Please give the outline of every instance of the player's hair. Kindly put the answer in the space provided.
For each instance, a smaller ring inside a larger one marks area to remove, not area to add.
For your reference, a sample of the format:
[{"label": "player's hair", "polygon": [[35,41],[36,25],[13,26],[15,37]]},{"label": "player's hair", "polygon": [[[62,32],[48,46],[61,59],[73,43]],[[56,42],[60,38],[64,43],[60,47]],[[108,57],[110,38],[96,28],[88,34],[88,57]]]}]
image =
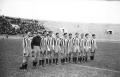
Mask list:
[{"label": "player's hair", "polygon": [[64,35],[68,34],[66,33],[62,34]]},{"label": "player's hair", "polygon": [[49,36],[49,34],[46,35]]},{"label": "player's hair", "polygon": [[44,30],[46,31],[43,31],[43,35],[44,34],[48,31]]},{"label": "player's hair", "polygon": [[26,29],[25,33],[27,34],[28,32]]},{"label": "player's hair", "polygon": [[87,32],[85,35],[85,37],[89,35]]},{"label": "player's hair", "polygon": [[56,33],[56,35],[58,34],[60,33]]},{"label": "player's hair", "polygon": [[79,34],[80,33],[76,32],[75,35]]},{"label": "player's hair", "polygon": [[92,34],[92,36],[95,36],[95,34]]},{"label": "player's hair", "polygon": [[84,33],[79,34],[82,35],[84,35]]},{"label": "player's hair", "polygon": [[71,33],[69,33],[69,36],[73,34]]},{"label": "player's hair", "polygon": [[49,31],[49,33],[54,33],[51,31]]}]

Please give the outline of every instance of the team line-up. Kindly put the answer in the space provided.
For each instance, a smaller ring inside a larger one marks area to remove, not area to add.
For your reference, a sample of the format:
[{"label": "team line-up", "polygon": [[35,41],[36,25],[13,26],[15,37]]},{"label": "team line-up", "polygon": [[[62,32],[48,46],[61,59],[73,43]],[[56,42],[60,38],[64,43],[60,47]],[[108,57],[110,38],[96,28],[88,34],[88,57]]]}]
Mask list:
[{"label": "team line-up", "polygon": [[32,61],[33,68],[34,67],[38,65],[43,66],[43,67],[47,65],[56,64],[56,65],[59,64],[72,63],[76,63],[87,62],[90,58],[90,60],[94,60],[95,52],[97,48],[96,41],[96,36],[95,34],[91,34],[91,38],[89,33],[83,34],[75,33],[75,37],[73,37],[72,33],[63,33],[63,37],[61,38],[59,33],[56,33],[54,38],[53,35],[52,37],[53,33],[52,31],[46,32],[48,31],[44,31],[41,35],[39,32],[34,35],[30,32],[29,31],[23,39],[23,62],[21,67],[20,65],[20,69],[27,69],[28,63],[28,61],[29,57]]}]

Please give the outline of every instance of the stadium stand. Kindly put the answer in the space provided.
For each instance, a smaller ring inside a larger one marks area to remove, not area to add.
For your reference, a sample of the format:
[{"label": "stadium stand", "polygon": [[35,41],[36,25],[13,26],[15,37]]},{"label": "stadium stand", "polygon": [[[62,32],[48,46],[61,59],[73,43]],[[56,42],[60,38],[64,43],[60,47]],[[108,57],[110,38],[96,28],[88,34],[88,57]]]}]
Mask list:
[{"label": "stadium stand", "polygon": [[0,16],[0,34],[7,34],[12,35],[23,34],[29,31],[34,33],[38,31],[42,31],[46,29],[44,27],[43,24],[39,24],[39,21],[31,19],[32,20],[29,19],[17,18],[5,16]]}]

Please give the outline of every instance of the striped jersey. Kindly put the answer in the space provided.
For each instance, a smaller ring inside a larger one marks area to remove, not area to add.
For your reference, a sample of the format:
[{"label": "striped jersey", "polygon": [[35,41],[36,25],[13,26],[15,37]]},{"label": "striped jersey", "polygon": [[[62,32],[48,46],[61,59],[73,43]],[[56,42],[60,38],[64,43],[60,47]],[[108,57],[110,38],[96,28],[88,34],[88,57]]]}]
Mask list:
[{"label": "striped jersey", "polygon": [[27,56],[30,52],[31,50],[31,42],[33,37],[29,37],[27,36],[23,38],[23,55],[25,52]]},{"label": "striped jersey", "polygon": [[31,47],[31,42],[33,37],[27,37],[27,36],[23,38],[23,48],[27,47]]},{"label": "striped jersey", "polygon": [[61,46],[61,38],[55,38],[55,46]]},{"label": "striped jersey", "polygon": [[76,37],[74,39],[74,46],[79,46],[80,44],[80,39]]},{"label": "striped jersey", "polygon": [[74,43],[74,39],[73,38],[69,38],[68,41],[68,47],[72,47]]},{"label": "striped jersey", "polygon": [[67,38],[63,38],[61,42],[62,46],[68,47],[68,39]]},{"label": "striped jersey", "polygon": [[47,45],[47,37],[42,37],[41,42],[42,40],[41,44],[42,42],[42,47],[46,47]]},{"label": "striped jersey", "polygon": [[96,39],[91,39],[91,48],[97,48]]},{"label": "striped jersey", "polygon": [[50,46],[54,46],[55,42],[55,38],[52,37],[48,37],[47,40],[47,45]]},{"label": "striped jersey", "polygon": [[84,38],[80,39],[80,47],[83,48],[84,48]]},{"label": "striped jersey", "polygon": [[84,41],[84,45],[85,47],[89,47],[90,49],[91,45],[91,40],[89,39],[85,39]]}]

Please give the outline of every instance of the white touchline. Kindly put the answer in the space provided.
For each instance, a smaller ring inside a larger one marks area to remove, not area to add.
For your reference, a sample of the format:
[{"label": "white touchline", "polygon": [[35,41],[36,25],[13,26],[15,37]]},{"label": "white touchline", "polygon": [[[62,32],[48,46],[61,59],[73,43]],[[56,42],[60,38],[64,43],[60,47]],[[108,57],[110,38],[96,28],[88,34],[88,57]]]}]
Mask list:
[{"label": "white touchline", "polygon": [[120,73],[120,71],[113,70],[101,68],[93,67],[81,65],[77,65],[79,66],[87,68],[94,69],[102,70],[114,72]]}]

